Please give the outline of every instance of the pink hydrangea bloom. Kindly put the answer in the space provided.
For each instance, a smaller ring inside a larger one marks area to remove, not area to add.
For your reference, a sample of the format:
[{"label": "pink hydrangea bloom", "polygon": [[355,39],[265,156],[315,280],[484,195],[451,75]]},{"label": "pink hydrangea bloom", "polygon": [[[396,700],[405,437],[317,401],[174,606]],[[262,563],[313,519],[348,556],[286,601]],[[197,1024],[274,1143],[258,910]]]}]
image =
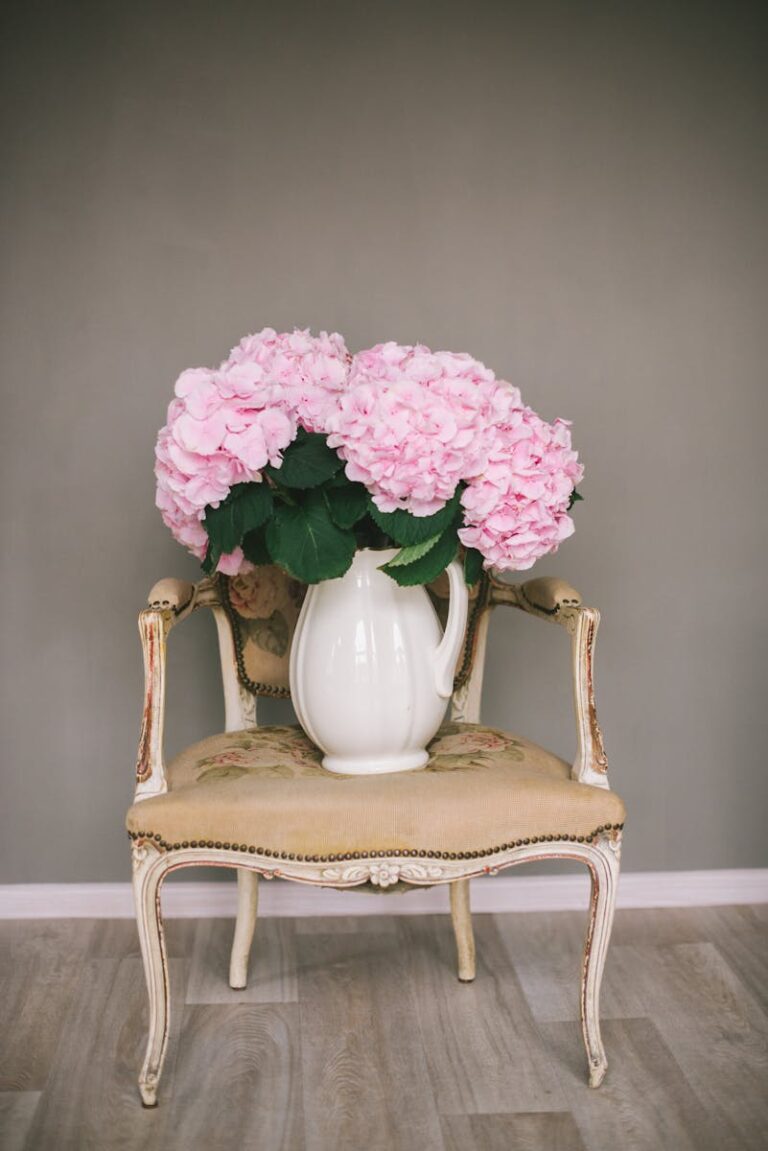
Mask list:
[{"label": "pink hydrangea bloom", "polygon": [[[175,537],[201,559],[208,542],[202,522],[207,505],[218,506],[236,483],[260,482],[265,464],[280,468],[283,452],[302,427],[310,432],[323,432],[346,464],[347,478],[365,484],[382,512],[404,508],[419,517],[438,511],[463,480],[461,542],[482,552],[486,567],[524,571],[574,531],[567,504],[583,470],[571,445],[569,425],[559,419],[550,425],[522,405],[519,392],[468,355],[386,343],[357,354],[352,363],[341,336],[323,332],[315,338],[307,330],[281,334],[267,328],[242,340],[218,369],[196,368],[181,374],[156,447],[157,506]],[[239,548],[220,559],[218,569],[232,576],[251,569]]]},{"label": "pink hydrangea bloom", "polygon": [[341,334],[322,331],[316,338],[307,330],[296,330],[291,333],[279,334],[267,327],[257,334],[245,337],[232,350],[224,366],[249,365],[260,370],[263,379],[281,385],[288,403],[303,428],[310,432],[324,432],[327,415],[335,406],[338,396],[347,386],[350,357]]},{"label": "pink hydrangea bloom", "polygon": [[452,496],[459,481],[483,474],[491,442],[487,430],[521,402],[517,389],[497,381],[492,371],[468,355],[433,351],[423,346],[401,346],[390,341],[357,354],[353,359],[348,388],[338,395],[337,407],[326,420],[329,443],[346,462],[347,478],[364,483],[379,508],[386,513],[402,507],[417,516],[433,515]]},{"label": "pink hydrangea bloom", "polygon": [[[166,425],[159,432],[156,451],[157,506],[175,538],[201,559],[205,553],[208,539],[201,522],[207,505],[218,506],[236,483],[261,481],[261,471],[267,463],[280,467],[283,450],[295,439],[299,425],[310,431],[319,430],[338,390],[346,384],[349,357],[340,335],[323,333],[315,339],[307,331],[279,334],[268,328],[241,341],[217,370],[200,368],[184,371],[175,384],[175,399],[170,403]],[[217,569],[232,575],[248,566],[239,550],[221,559]]]},{"label": "pink hydrangea bloom", "polygon": [[560,419],[550,425],[528,408],[521,407],[514,410],[495,428],[485,471],[470,481],[461,496],[465,525],[458,533],[464,546],[477,548],[484,556],[484,566],[505,570],[527,570],[540,557],[555,550],[575,530],[568,508],[571,492],[583,475],[583,469],[571,447],[570,425]]}]

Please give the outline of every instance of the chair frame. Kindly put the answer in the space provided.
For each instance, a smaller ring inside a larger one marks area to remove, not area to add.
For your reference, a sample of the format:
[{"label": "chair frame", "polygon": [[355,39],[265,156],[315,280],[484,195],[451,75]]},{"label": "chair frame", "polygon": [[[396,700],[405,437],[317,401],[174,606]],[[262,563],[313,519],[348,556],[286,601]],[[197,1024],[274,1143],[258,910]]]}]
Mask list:
[{"label": "chair frame", "polygon": [[[600,1031],[599,999],[603,970],[612,927],[620,865],[622,826],[606,825],[585,838],[544,837],[491,848],[487,854],[425,856],[407,852],[361,854],[308,859],[292,858],[236,844],[168,844],[158,836],[132,834],[133,884],[140,944],[149,996],[149,1036],[138,1084],[143,1105],[155,1107],[170,1027],[167,960],[160,903],[161,883],[170,872],[189,866],[217,866],[238,869],[238,909],[230,966],[230,986],[244,988],[257,914],[258,878],[281,878],[312,885],[346,890],[367,883],[384,889],[398,881],[418,887],[449,883],[452,920],[457,943],[459,980],[469,983],[476,975],[468,880],[532,861],[564,858],[586,864],[591,876],[591,897],[581,977],[580,1011],[591,1087],[600,1086],[608,1066]],[[484,610],[478,624],[471,674],[452,697],[452,720],[478,723],[490,609],[504,604],[563,627],[571,637],[573,695],[578,744],[572,779],[608,789],[607,760],[596,714],[593,685],[593,658],[600,613],[582,604],[579,594],[562,580],[543,578],[516,585],[486,576]],[[167,792],[163,750],[167,637],[172,628],[201,607],[212,609],[217,625],[224,691],[226,731],[240,730],[256,724],[256,698],[240,685],[231,626],[215,578],[194,585],[178,580],[162,580],[150,591],[148,607],[139,616],[145,671],[145,701],[136,773],[135,802]]]}]

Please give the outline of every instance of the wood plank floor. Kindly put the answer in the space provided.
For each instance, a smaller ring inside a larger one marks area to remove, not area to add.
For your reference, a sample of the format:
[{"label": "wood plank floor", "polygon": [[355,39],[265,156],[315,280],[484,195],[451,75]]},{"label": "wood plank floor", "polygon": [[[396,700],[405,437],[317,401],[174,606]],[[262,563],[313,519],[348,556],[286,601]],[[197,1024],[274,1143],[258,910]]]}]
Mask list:
[{"label": "wood plank floor", "polygon": [[475,916],[479,976],[472,986],[457,982],[451,925],[447,916],[263,920],[257,928],[249,989],[232,993],[225,984],[232,923],[224,920],[167,923],[173,1008],[172,1037],[157,1110],[142,1109],[135,1084],[146,1033],[145,992],[135,930],[131,921],[0,921],[0,1148],[4,1151],[340,1151],[707,1151],[765,1151],[768,1144],[768,919],[765,908],[728,908],[619,912],[604,982],[604,1029],[610,1067],[602,1089],[589,1091],[578,1023],[578,980],[585,915],[574,913]]}]

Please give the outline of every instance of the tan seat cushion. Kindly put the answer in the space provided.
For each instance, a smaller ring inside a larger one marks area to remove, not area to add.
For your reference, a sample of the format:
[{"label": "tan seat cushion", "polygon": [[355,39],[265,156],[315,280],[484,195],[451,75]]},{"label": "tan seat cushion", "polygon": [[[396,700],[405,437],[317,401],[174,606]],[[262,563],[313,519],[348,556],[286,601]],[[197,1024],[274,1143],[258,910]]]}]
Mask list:
[{"label": "tan seat cushion", "polygon": [[358,853],[488,854],[525,839],[588,837],[602,827],[624,822],[624,804],[614,792],[571,781],[569,764],[532,743],[501,731],[477,725],[448,723],[442,727],[430,746],[431,761],[419,771],[373,776],[340,776],[320,767],[321,753],[298,727],[276,726],[215,735],[189,748],[168,766],[169,793],[133,804],[127,815],[128,832],[157,836],[169,846],[212,844],[304,859]]}]

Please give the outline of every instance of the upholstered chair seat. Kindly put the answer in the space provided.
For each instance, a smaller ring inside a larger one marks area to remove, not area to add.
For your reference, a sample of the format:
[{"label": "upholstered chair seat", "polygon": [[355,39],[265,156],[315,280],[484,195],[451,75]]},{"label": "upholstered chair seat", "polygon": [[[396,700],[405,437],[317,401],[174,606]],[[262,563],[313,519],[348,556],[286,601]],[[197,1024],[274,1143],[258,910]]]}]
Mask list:
[{"label": "upholstered chair seat", "polygon": [[321,753],[299,727],[263,727],[215,735],[192,746],[167,765],[168,793],[132,805],[126,823],[132,836],[152,839],[167,849],[206,846],[298,861],[326,862],[387,856],[463,859],[486,858],[522,844],[557,841],[589,841],[605,829],[623,825],[625,808],[616,793],[571,779],[571,765],[523,738],[476,724],[446,723],[430,745],[430,760],[423,769],[411,772],[357,777],[332,774],[321,767]]}]

